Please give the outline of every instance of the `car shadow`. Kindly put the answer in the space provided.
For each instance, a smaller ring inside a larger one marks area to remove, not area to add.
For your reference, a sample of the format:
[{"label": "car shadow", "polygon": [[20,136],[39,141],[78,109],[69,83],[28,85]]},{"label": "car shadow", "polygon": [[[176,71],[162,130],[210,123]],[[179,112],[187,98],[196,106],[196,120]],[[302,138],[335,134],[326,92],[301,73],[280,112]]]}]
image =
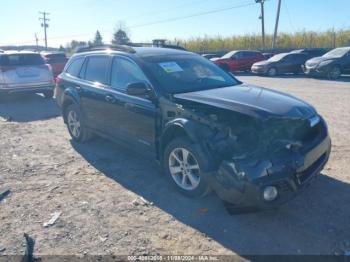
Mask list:
[{"label": "car shadow", "polygon": [[331,177],[322,175],[304,192],[293,201],[276,210],[235,216],[229,215],[221,201],[214,193],[204,199],[190,199],[179,194],[165,176],[161,174],[160,169],[157,163],[129,148],[97,138],[86,144],[71,143],[76,151],[98,170],[122,186],[149,201],[181,222],[199,231],[238,255],[248,257],[252,255],[331,254],[339,249],[350,248],[346,246],[350,240],[350,211],[349,207],[350,191],[350,185]]},{"label": "car shadow", "polygon": [[9,96],[1,97],[0,102],[0,117],[4,119],[9,121],[20,122],[29,122],[48,119],[60,116],[61,115],[59,107],[54,99],[47,99],[40,95],[35,94],[31,94],[21,95],[18,94]]}]

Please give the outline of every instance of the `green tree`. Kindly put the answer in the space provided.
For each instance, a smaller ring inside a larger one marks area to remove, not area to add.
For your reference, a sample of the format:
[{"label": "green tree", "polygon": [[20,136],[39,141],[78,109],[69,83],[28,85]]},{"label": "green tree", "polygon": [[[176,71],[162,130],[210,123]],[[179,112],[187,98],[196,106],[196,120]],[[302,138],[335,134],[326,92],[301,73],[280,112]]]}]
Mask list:
[{"label": "green tree", "polygon": [[58,50],[58,51],[63,52],[67,51],[66,50],[61,44]]},{"label": "green tree", "polygon": [[94,47],[95,46],[98,46],[103,45],[103,39],[99,31],[97,29],[95,36],[95,37],[92,43]]},{"label": "green tree", "polygon": [[120,28],[113,34],[112,44],[117,45],[124,45],[130,43],[130,40],[126,31],[121,28]]}]

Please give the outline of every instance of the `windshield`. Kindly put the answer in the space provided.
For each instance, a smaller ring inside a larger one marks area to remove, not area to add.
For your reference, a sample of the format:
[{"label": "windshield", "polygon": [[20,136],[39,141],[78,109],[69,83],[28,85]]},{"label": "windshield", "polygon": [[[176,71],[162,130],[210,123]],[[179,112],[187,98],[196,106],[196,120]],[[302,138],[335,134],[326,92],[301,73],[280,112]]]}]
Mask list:
[{"label": "windshield", "polygon": [[276,55],[272,57],[267,61],[269,61],[275,62],[279,61],[288,55],[289,54],[283,53],[281,54]]},{"label": "windshield", "polygon": [[232,57],[236,52],[237,54],[237,51],[232,51],[228,53],[221,57],[224,59],[228,59]]},{"label": "windshield", "polygon": [[323,57],[328,58],[339,58],[343,57],[346,53],[348,53],[350,49],[348,48],[339,48],[332,50],[324,55],[323,56]]},{"label": "windshield", "polygon": [[145,58],[146,64],[152,74],[159,83],[161,87],[171,94],[191,92],[212,89],[231,86],[239,84],[240,82],[208,60],[199,56],[191,55],[176,55],[178,56],[152,57]]}]

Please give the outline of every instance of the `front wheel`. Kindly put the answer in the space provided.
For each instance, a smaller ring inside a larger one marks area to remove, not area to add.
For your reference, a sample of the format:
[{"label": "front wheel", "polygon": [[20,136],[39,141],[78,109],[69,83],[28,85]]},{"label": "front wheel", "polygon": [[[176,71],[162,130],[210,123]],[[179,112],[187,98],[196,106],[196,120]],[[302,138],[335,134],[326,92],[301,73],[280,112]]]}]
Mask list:
[{"label": "front wheel", "polygon": [[190,197],[202,197],[209,193],[210,189],[208,185],[204,180],[202,175],[204,171],[208,171],[210,161],[201,150],[198,145],[192,143],[186,138],[177,138],[168,144],[164,152],[163,164],[163,168],[165,172],[177,189],[179,191],[183,194]]},{"label": "front wheel", "polygon": [[78,106],[74,104],[71,104],[65,111],[65,116],[67,123],[68,130],[73,140],[77,142],[85,142],[91,139],[92,135],[90,131],[86,129],[86,128],[83,124],[81,114]]},{"label": "front wheel", "polygon": [[340,70],[339,66],[336,66],[332,68],[329,73],[328,76],[329,79],[334,80],[338,79],[341,75],[341,68]]},{"label": "front wheel", "polygon": [[267,73],[267,74],[269,77],[273,77],[277,75],[277,69],[273,67],[269,69]]}]

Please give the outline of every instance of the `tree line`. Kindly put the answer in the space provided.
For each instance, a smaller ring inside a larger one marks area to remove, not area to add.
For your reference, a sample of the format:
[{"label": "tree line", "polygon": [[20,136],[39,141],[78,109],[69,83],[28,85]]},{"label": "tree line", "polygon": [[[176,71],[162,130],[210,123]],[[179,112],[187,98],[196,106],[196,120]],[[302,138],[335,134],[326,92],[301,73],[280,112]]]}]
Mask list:
[{"label": "tree line", "polygon": [[[262,50],[262,42],[261,35],[257,34],[246,34],[246,35],[223,37],[219,35],[214,37],[207,36],[201,37],[197,37],[186,39],[175,39],[168,41],[172,44],[179,45],[191,51],[203,53],[210,52],[222,52],[239,49]],[[337,47],[346,46],[350,46],[350,30],[329,30],[324,32],[304,31],[293,33],[280,33],[278,37],[277,46],[278,49],[318,48],[327,48],[331,49]],[[60,50],[69,53],[73,53],[76,48],[84,46],[97,46],[110,43],[104,43],[101,33],[97,30],[94,39],[91,41],[79,41],[73,40],[64,47],[60,46]],[[115,44],[124,45],[129,44],[131,40],[126,30],[120,26],[115,32],[112,39],[111,44]],[[267,51],[272,44],[272,35],[266,35],[266,49]]]},{"label": "tree line", "polygon": [[[328,48],[330,49],[350,45],[350,30],[339,30],[337,31],[331,30],[323,32],[305,31],[293,33],[281,33],[278,35],[277,46],[278,49],[287,49],[310,48]],[[213,37],[206,36],[187,39],[174,39],[173,42],[182,46],[189,50],[197,52],[218,52],[239,49],[262,50],[262,40],[261,35],[257,34],[245,34],[247,35],[226,37],[217,36]],[[266,37],[266,50],[271,49],[273,36],[268,34]]]}]

